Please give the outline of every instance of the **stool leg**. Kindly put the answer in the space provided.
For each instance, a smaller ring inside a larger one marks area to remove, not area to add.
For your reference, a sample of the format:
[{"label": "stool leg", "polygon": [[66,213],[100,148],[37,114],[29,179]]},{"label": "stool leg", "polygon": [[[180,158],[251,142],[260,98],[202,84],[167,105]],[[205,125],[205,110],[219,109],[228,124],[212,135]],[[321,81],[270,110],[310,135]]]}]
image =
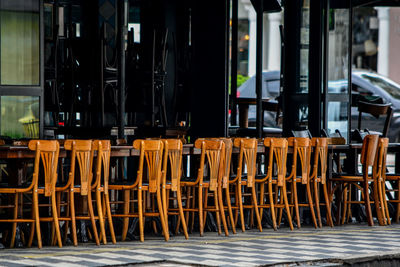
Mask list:
[{"label": "stool leg", "polygon": [[87,197],[88,206],[89,214],[92,226],[94,238],[95,238],[96,245],[100,245],[99,237],[98,236],[97,227],[95,222],[95,218],[94,214],[92,197],[91,195],[91,191],[89,190]]},{"label": "stool leg", "polygon": [[177,193],[177,199],[179,211],[179,215],[183,230],[186,239],[188,239],[189,238],[187,230],[187,226],[186,221],[184,215],[182,204],[181,190],[180,186],[178,186]]},{"label": "stool leg", "polygon": [[74,197],[74,193],[73,189],[70,189],[69,196],[69,201],[71,217],[72,235],[74,247],[78,245],[77,236],[76,222],[75,211],[75,206],[74,201],[75,203]]},{"label": "stool leg", "polygon": [[166,223],[164,215],[165,215],[164,208],[166,206],[163,206],[162,201],[161,193],[160,190],[157,190],[156,195],[158,207],[160,220],[161,220],[162,229],[164,234],[165,241],[167,241],[169,240],[169,236],[168,227],[165,225],[168,223]]},{"label": "stool leg", "polygon": [[[277,229],[276,218],[274,205],[274,201],[272,185],[271,181],[267,181],[268,183],[269,196],[270,202],[271,218],[272,216],[273,227],[276,232]],[[276,193],[277,195],[277,192]]]},{"label": "stool leg", "polygon": [[296,217],[297,224],[297,228],[300,229],[301,227],[300,217],[299,212],[299,208],[297,192],[297,182],[295,181],[293,181],[292,192],[292,197],[294,201],[294,206]]},{"label": "stool leg", "polygon": [[232,231],[235,235],[236,233],[236,227],[235,222],[233,216],[231,201],[230,196],[229,187],[229,183],[225,189],[225,193],[226,197],[227,207],[229,215]]},{"label": "stool leg", "polygon": [[284,204],[287,212],[287,215],[289,223],[290,229],[293,230],[293,228],[292,217],[291,217],[289,204],[287,196],[286,184],[285,181],[282,187],[283,191]]},{"label": "stool leg", "polygon": [[142,194],[142,190],[140,187],[138,190],[138,203],[139,221],[140,239],[141,242],[144,242],[144,222],[143,211]]},{"label": "stool leg", "polygon": [[314,187],[315,206],[316,208],[317,216],[319,224],[319,227],[322,228],[322,223],[320,209],[319,197],[318,184],[316,181],[313,181]]},{"label": "stool leg", "polygon": [[38,248],[42,248],[42,242],[40,225],[39,208],[38,200],[38,196],[37,189],[35,190],[34,188],[33,197],[33,205],[35,216],[34,214],[35,219],[36,231],[38,246]]},{"label": "stool leg", "polygon": [[317,222],[314,209],[314,205],[312,196],[311,192],[310,183],[307,183],[306,187],[308,200],[311,213],[312,218],[315,228],[318,228]]},{"label": "stool leg", "polygon": [[330,200],[328,194],[326,183],[321,186],[323,186],[325,201],[326,209],[326,213],[328,224],[329,225],[332,227],[334,226],[332,217],[331,213],[331,209]]},{"label": "stool leg", "polygon": [[[124,195],[124,200],[123,213],[124,215],[128,215],[129,214],[130,204],[130,190],[125,190],[123,191]],[[128,230],[129,222],[129,217],[124,217],[123,220],[122,232],[121,236],[121,240],[125,242],[127,234]]]},{"label": "stool leg", "polygon": [[104,220],[103,213],[102,202],[101,193],[99,190],[99,188],[96,188],[96,200],[98,216],[99,220],[100,230],[101,236],[103,240],[103,244],[107,244],[107,240],[105,230]]},{"label": "stool leg", "polygon": [[[21,193],[16,193],[14,198],[14,202],[13,219],[16,220],[18,217],[19,199],[19,194]],[[12,230],[11,237],[10,248],[14,248],[15,241],[16,235],[17,223],[18,222],[14,221],[12,225]]]},{"label": "stool leg", "polygon": [[54,191],[53,191],[51,195],[52,208],[53,222],[56,233],[57,241],[58,241],[58,245],[61,249],[62,245],[62,242],[60,230],[58,216],[57,212],[56,195]]},{"label": "stool leg", "polygon": [[[199,220],[200,232],[200,236],[203,236],[204,230],[203,231],[204,227],[203,212],[203,190],[202,185],[199,185],[198,192],[198,204],[199,212],[198,210],[199,216]],[[207,199],[207,194],[206,197]]]},{"label": "stool leg", "polygon": [[255,212],[257,221],[258,228],[260,232],[262,232],[262,228],[261,219],[259,212],[258,206],[257,203],[257,198],[255,188],[255,184],[253,184],[253,186],[251,188],[252,200],[253,204],[253,208]]}]

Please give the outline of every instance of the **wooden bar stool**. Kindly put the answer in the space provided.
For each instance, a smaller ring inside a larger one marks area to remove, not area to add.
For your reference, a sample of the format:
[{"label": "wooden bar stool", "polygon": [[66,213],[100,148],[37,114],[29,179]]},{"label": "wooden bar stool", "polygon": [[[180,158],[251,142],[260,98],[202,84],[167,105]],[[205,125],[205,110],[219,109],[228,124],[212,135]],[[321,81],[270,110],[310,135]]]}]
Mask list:
[{"label": "wooden bar stool", "polygon": [[108,221],[108,226],[110,233],[111,239],[113,244],[116,244],[116,239],[112,219],[111,209],[109,195],[109,181],[110,167],[111,145],[110,140],[94,140],[92,144],[92,150],[97,151],[97,155],[95,169],[95,181],[91,185],[91,190],[96,193],[96,201],[101,231],[101,238],[104,244],[108,243],[106,240],[105,225],[103,221],[107,216]]},{"label": "wooden bar stool", "polygon": [[[237,173],[236,174],[236,178],[231,182],[236,184],[235,207],[237,211],[239,209],[242,230],[244,233],[245,229],[244,214],[244,209],[251,209],[255,214],[259,231],[262,232],[262,227],[260,214],[258,205],[255,181],[256,177],[256,168],[257,152],[258,140],[255,138],[247,139],[249,138],[234,138],[234,147],[238,147],[240,149],[239,153]],[[244,203],[243,197],[250,196],[250,203]],[[246,192],[246,189],[249,189],[249,193]]]},{"label": "wooden bar stool", "polygon": [[[372,226],[374,225],[371,207],[371,203],[375,204],[378,220],[380,225],[384,225],[382,210],[380,206],[379,193],[379,185],[377,179],[377,175],[376,166],[373,167],[379,160],[377,162],[377,151],[379,140],[379,135],[368,135],[364,137],[361,153],[362,176],[347,174],[336,174],[331,180],[332,184],[331,199],[336,189],[337,190],[341,187],[343,207],[343,211],[341,223],[344,223],[348,217],[346,213],[350,214],[351,210],[350,211],[351,204],[364,204],[368,223],[368,225]],[[354,188],[359,190],[361,193],[362,200],[355,200],[351,199],[351,191],[350,185],[354,185]],[[368,171],[371,166],[373,170],[372,175],[369,175]]]},{"label": "wooden bar stool", "polygon": [[[93,208],[92,189],[91,183],[92,185],[93,172],[92,174],[94,152],[93,147],[92,140],[66,140],[64,144],[64,149],[71,152],[71,163],[68,182],[65,186],[58,187],[56,191],[60,193],[65,191],[69,192],[68,199],[70,212],[68,215],[71,221],[71,232],[74,246],[78,245],[76,225],[76,220],[90,220],[94,239],[96,245],[100,245],[96,222],[96,218],[99,220],[100,226],[102,222],[101,203],[100,206],[100,213],[96,216]],[[88,211],[88,216],[84,215],[76,216],[75,194],[80,194],[82,201],[79,201],[81,205],[87,205]],[[68,228],[68,222],[66,222],[66,232]],[[97,200],[97,205],[99,205],[99,201]],[[76,178],[76,174],[78,174],[77,179]]]},{"label": "wooden bar stool", "polygon": [[[182,203],[181,185],[182,163],[182,157],[183,145],[181,139],[164,139],[163,141],[165,150],[164,151],[163,168],[163,172],[162,191],[163,201],[166,205],[165,210],[165,219],[168,227],[168,215],[178,215],[186,240],[189,238],[187,230],[187,226],[184,214]],[[169,203],[172,200],[176,201],[178,208],[170,207]],[[175,192],[176,197],[170,197],[170,192]],[[177,226],[176,232],[178,232],[179,223]]]},{"label": "wooden bar stool", "polygon": [[[304,137],[289,137],[288,140],[288,146],[293,148],[293,153],[292,166],[290,174],[286,179],[287,183],[290,184],[291,194],[290,202],[290,206],[294,208],[296,216],[296,220],[298,228],[301,228],[299,207],[309,207],[310,209],[311,217],[314,224],[315,228],[317,228],[317,223],[314,208],[314,206],[310,182],[310,173],[311,165],[310,167],[311,153],[311,139]],[[306,196],[305,202],[299,204],[298,193],[298,188],[299,184],[306,188]],[[300,172],[298,175],[298,169]]]},{"label": "wooden bar stool", "polygon": [[[144,223],[146,217],[159,217],[165,240],[165,241],[169,241],[169,234],[165,217],[164,206],[162,202],[161,190],[162,168],[162,163],[164,147],[163,141],[159,140],[138,140],[140,139],[134,141],[133,148],[140,151],[139,164],[136,179],[137,180],[119,183],[109,184],[109,190],[122,191],[123,193],[123,213],[118,213],[112,214],[112,217],[117,218],[123,218],[122,240],[125,240],[127,234],[129,218],[137,217],[139,220],[140,241],[144,242]],[[158,210],[156,211],[146,209],[146,197],[143,196],[147,193],[156,195],[157,206]],[[138,198],[131,200],[131,190],[136,190]],[[135,210],[131,205],[133,202],[137,202],[137,209]],[[114,202],[118,204],[122,202]]]},{"label": "wooden bar stool", "polygon": [[[12,229],[10,246],[14,247],[17,223],[28,222],[31,226],[31,230],[28,242],[28,247],[32,246],[35,230],[37,238],[38,248],[42,248],[42,238],[41,234],[40,221],[52,222],[56,233],[57,242],[59,247],[62,247],[62,243],[59,225],[57,210],[55,191],[55,186],[57,179],[57,173],[59,150],[59,143],[54,140],[50,141],[46,140],[31,140],[28,145],[29,149],[35,152],[34,171],[31,182],[25,187],[6,187],[0,188],[0,194],[9,194],[14,195],[14,204],[5,206],[0,206],[0,208],[13,208],[13,218],[5,219],[0,220],[0,222],[6,222],[13,223]],[[23,194],[32,194],[32,201],[31,205],[32,213],[32,218],[18,218],[19,208],[19,199],[22,199]],[[39,195],[43,195],[46,197],[50,198],[51,205],[44,205],[50,208],[51,217],[39,217],[39,207],[42,203],[39,203]],[[39,186],[43,182],[44,186]]]},{"label": "wooden bar stool", "polygon": [[[197,177],[193,179],[187,178],[181,182],[182,184],[188,192],[187,197],[198,201],[195,207],[196,201],[192,201],[190,206],[186,206],[183,211],[192,212],[192,227],[194,220],[194,212],[198,213],[199,219],[199,224],[200,236],[203,236],[207,212],[214,212],[217,220],[218,234],[221,234],[221,228],[220,224],[222,220],[226,237],[229,235],[223,206],[221,206],[219,195],[222,194],[221,186],[223,174],[223,165],[225,149],[225,143],[221,140],[199,139],[195,141],[195,148],[201,149],[200,164],[197,174]],[[208,206],[208,200],[210,197],[214,197],[214,206]],[[196,198],[196,188],[198,193]]]},{"label": "wooden bar stool", "polygon": [[[328,146],[329,138],[312,138],[311,143],[313,151],[313,158],[312,171],[310,175],[310,182],[313,186],[312,188],[313,190],[315,206],[318,220],[319,226],[322,227],[322,221],[321,217],[320,206],[323,205],[326,207],[326,214],[327,224],[332,227],[334,226],[332,217],[331,212],[331,198],[328,193],[327,182],[327,177],[326,179],[327,172]],[[320,186],[323,190],[323,195],[325,200],[325,204],[320,202]]]},{"label": "wooden bar stool", "polygon": [[[285,176],[286,178],[286,164],[288,145],[288,141],[284,138],[264,138],[264,146],[269,149],[268,156],[267,172],[266,176],[260,179],[256,179],[256,183],[259,184],[259,202],[258,206],[260,209],[260,217],[262,217],[264,208],[270,208],[272,220],[274,230],[277,230],[276,209],[279,208],[285,208],[287,213],[288,221],[291,230],[293,230],[293,226],[287,194]],[[269,199],[269,203],[266,205],[266,194],[268,194]],[[265,187],[268,187],[267,192],[265,192]]]}]

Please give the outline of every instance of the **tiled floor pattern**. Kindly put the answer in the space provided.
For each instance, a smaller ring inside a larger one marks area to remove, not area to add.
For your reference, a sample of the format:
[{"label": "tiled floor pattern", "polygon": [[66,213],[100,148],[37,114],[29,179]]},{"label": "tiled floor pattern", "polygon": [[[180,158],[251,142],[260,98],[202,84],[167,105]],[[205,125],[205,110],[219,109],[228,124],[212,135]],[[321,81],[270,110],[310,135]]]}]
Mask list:
[{"label": "tiled floor pattern", "polygon": [[249,231],[226,237],[219,237],[214,233],[207,233],[203,238],[193,233],[188,241],[180,236],[172,237],[169,242],[164,242],[161,237],[148,238],[144,243],[136,242],[120,242],[116,245],[103,245],[98,247],[92,244],[80,245],[76,247],[69,246],[64,248],[46,247],[40,250],[36,248],[26,249],[6,249],[0,251],[0,266],[95,266],[120,265],[155,262],[172,262],[184,264],[195,264],[211,266],[251,266],[275,264],[358,258],[389,254],[400,254],[400,225],[381,227],[369,227],[365,225],[349,225],[341,227],[316,229],[306,227],[299,230],[290,231],[286,229],[281,229],[276,232],[265,228],[263,233],[256,231]]}]

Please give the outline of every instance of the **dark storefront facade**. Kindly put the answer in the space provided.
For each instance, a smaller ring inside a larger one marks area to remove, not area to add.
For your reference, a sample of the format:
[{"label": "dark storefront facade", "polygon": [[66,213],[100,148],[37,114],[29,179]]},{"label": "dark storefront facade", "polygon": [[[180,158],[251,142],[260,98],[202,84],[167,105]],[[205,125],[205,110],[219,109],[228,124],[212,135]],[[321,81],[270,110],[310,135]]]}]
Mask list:
[{"label": "dark storefront facade", "polygon": [[[100,0],[28,0],[0,0],[0,135],[7,138],[52,138],[72,136],[84,138],[109,136],[114,128],[120,138],[133,133],[122,129],[132,129],[137,136],[160,136],[172,130],[193,138],[201,136],[226,136],[230,134],[229,127],[237,125],[236,78],[238,66],[237,49],[237,0],[224,1]],[[352,39],[353,11],[359,6],[399,5],[398,1],[341,1],[315,0],[257,1],[250,1],[262,19],[262,13],[284,11],[280,107],[283,113],[283,136],[289,136],[295,129],[308,129],[313,136],[321,136],[322,129],[333,131],[337,128],[347,138],[354,125],[350,124],[351,99]],[[262,109],[259,101],[257,128],[253,135],[262,135]],[[257,47],[262,47],[262,39],[258,38]],[[257,73],[261,72],[262,66],[257,64]],[[263,55],[259,50],[260,63]]]}]

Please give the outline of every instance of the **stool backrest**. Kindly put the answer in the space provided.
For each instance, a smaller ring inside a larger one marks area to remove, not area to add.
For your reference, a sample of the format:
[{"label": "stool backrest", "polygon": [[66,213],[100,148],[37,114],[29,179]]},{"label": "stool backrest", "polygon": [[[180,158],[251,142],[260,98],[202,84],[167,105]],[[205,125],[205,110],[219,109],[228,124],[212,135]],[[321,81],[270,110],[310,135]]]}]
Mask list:
[{"label": "stool backrest", "polygon": [[302,184],[307,184],[309,180],[310,169],[311,151],[311,139],[304,137],[289,137],[288,140],[288,146],[293,148],[293,157],[292,168],[290,176],[296,179],[297,173],[297,162],[298,158],[300,159],[301,175]]},{"label": "stool backrest", "polygon": [[285,181],[286,171],[286,161],[287,157],[288,143],[287,139],[283,138],[264,138],[264,146],[269,148],[269,160],[267,174],[268,179],[271,179],[273,174],[272,173],[274,167],[274,163],[276,163],[277,177],[277,186],[283,186]]},{"label": "stool backrest", "polygon": [[53,194],[55,190],[55,186],[57,179],[57,172],[59,152],[59,145],[58,141],[54,140],[31,140],[28,144],[28,148],[33,151],[36,151],[35,156],[34,169],[33,178],[32,182],[35,184],[35,189],[37,189],[37,186],[39,174],[39,166],[41,160],[43,168],[45,187],[45,196],[49,197]]},{"label": "stool backrest", "polygon": [[208,139],[199,139],[195,141],[195,148],[201,149],[201,154],[199,172],[198,174],[200,178],[200,183],[203,182],[205,162],[207,156],[207,165],[209,169],[209,177],[210,183],[209,187],[210,191],[216,191],[218,184],[222,179],[224,171],[224,164],[223,164],[225,156],[225,145],[222,140]]},{"label": "stool backrest", "polygon": [[[104,190],[104,194],[108,194],[109,175],[110,171],[111,144],[109,140],[94,140],[93,143],[92,147],[93,151],[97,151],[96,166],[95,172],[96,178],[94,185],[94,186],[99,187],[100,187],[102,182],[103,182]],[[103,177],[103,181],[101,181],[101,177]],[[103,172],[103,176],[101,175]]]},{"label": "stool backrest", "polygon": [[328,138],[320,137],[322,138],[313,138],[312,137],[311,142],[313,149],[314,155],[313,166],[313,170],[310,178],[314,178],[314,179],[320,176],[321,183],[324,184],[326,183],[327,164],[328,150],[328,143],[330,139]]},{"label": "stool backrest", "polygon": [[139,167],[138,173],[139,183],[139,187],[142,188],[143,180],[144,162],[146,162],[148,183],[149,183],[149,192],[154,193],[159,190],[161,179],[161,173],[163,154],[164,145],[162,140],[144,140],[138,139],[134,141],[133,146],[134,149],[140,150]]},{"label": "stool backrest", "polygon": [[375,163],[373,167],[373,177],[377,179],[381,179],[382,182],[385,177],[386,177],[386,163],[387,151],[389,142],[389,138],[379,138],[378,143],[378,148],[376,156]]},{"label": "stool backrest", "polygon": [[244,167],[243,165],[245,164],[247,168],[247,186],[250,187],[254,186],[256,171],[256,166],[257,152],[258,140],[255,138],[234,138],[234,146],[240,149],[239,155],[239,159],[237,172],[237,176],[240,177],[242,176],[242,171]]},{"label": "stool backrest", "polygon": [[164,139],[164,152],[163,167],[164,183],[166,179],[168,164],[169,161],[170,172],[171,184],[171,191],[177,191],[180,182],[182,171],[182,157],[183,145],[181,139]]},{"label": "stool backrest", "polygon": [[68,185],[74,185],[75,177],[76,161],[78,161],[78,165],[80,177],[81,195],[87,195],[91,184],[93,174],[92,173],[93,156],[92,145],[92,140],[66,140],[64,143],[64,150],[71,150],[71,163],[69,176],[68,181]]},{"label": "stool backrest", "polygon": [[361,153],[361,163],[363,166],[363,168],[367,168],[367,170],[369,166],[373,166],[376,155],[377,148],[379,137],[378,135],[368,135],[363,139],[363,143]]}]

